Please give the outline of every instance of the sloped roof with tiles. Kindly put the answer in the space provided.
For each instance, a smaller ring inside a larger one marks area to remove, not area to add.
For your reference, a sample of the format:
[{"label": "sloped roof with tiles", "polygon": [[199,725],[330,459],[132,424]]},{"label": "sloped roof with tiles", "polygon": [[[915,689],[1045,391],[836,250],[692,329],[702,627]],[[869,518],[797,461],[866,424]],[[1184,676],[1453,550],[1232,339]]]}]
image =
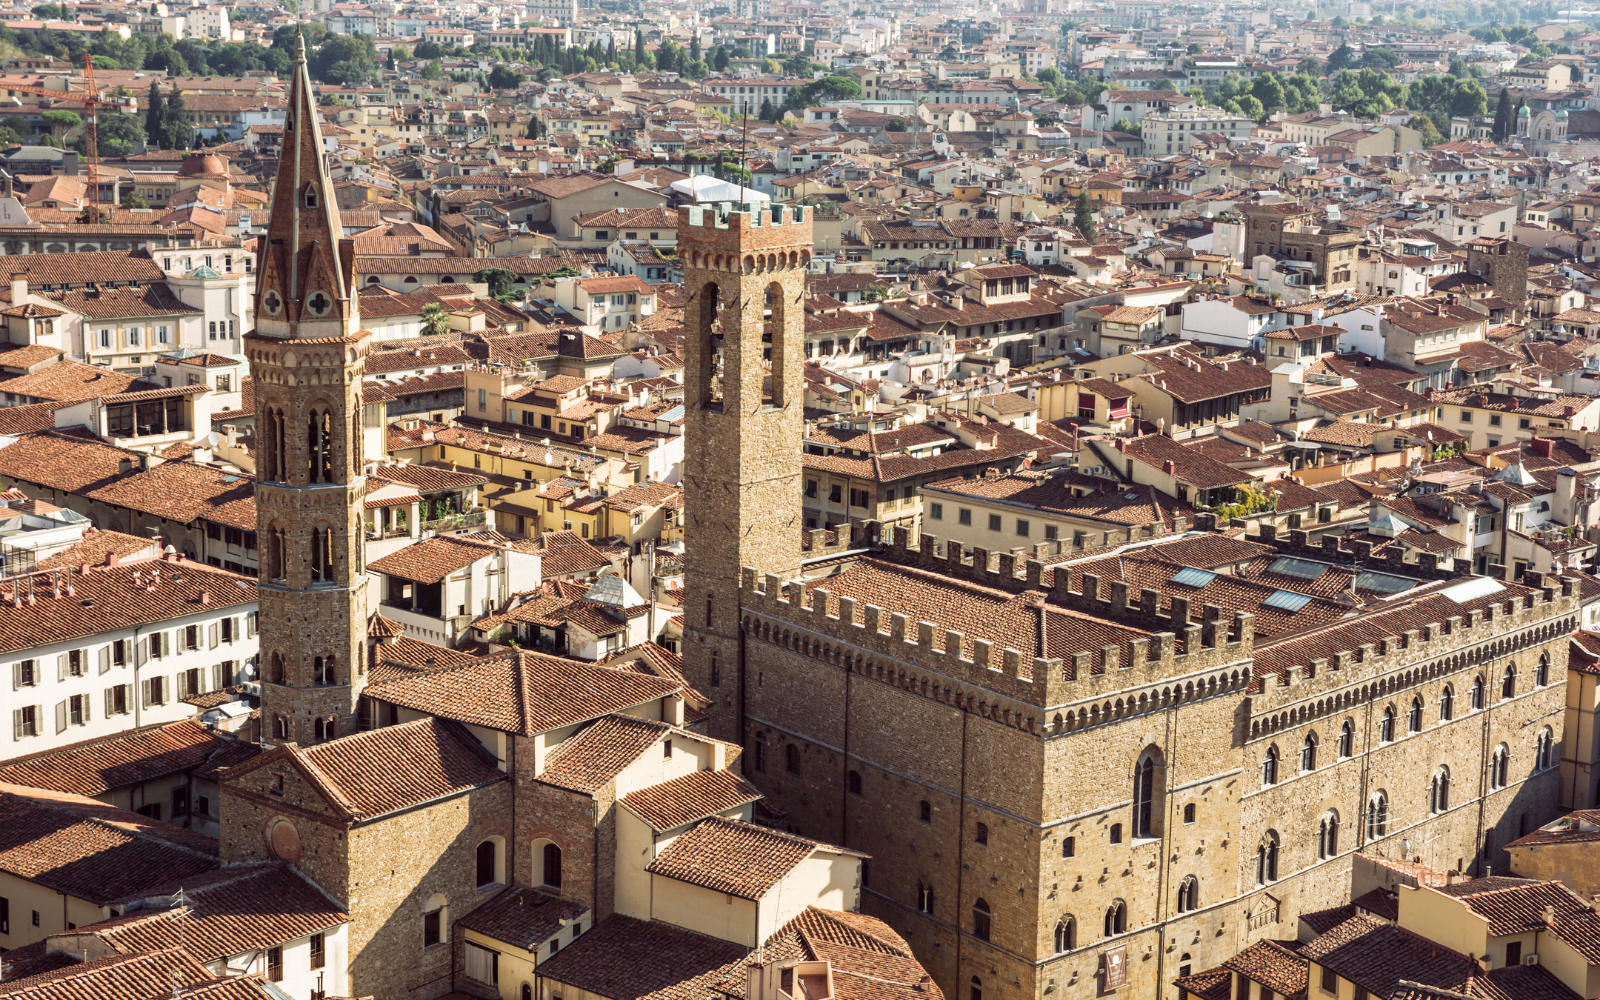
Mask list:
[{"label": "sloped roof with tiles", "polygon": [[[243,606],[257,600],[254,580],[194,562],[176,562],[149,560],[93,569],[88,573],[72,573],[73,595],[65,594],[68,569],[0,583],[0,652],[18,650],[195,614],[201,609],[201,593],[205,592],[209,611]],[[20,607],[11,600],[18,592],[24,601]],[[54,595],[57,580],[62,588],[60,597]],[[37,599],[32,605],[25,602],[30,594]]]},{"label": "sloped roof with tiles", "polygon": [[[24,979],[9,980],[0,984],[0,997],[24,997],[28,1000],[101,1000],[107,998],[156,997],[196,997],[195,988],[207,989],[206,1000],[225,1000],[264,995],[254,987],[259,981],[253,976],[218,982],[190,955],[179,947],[159,952],[110,956],[76,964]],[[230,985],[230,993],[213,995],[207,987]]]},{"label": "sloped roof with tiles", "polygon": [[161,544],[150,537],[140,537],[113,531],[97,530],[80,541],[38,562],[35,567],[39,570],[61,568],[69,566],[80,567],[85,564],[95,567],[104,566],[113,555],[119,560],[144,557],[156,558],[160,555]]},{"label": "sloped roof with tiles", "polygon": [[941,1000],[942,993],[913,954],[908,942],[879,919],[858,913],[829,910],[809,906],[764,942],[764,952],[769,960],[783,960],[794,957],[804,960],[830,962],[835,997],[839,1000]]},{"label": "sloped roof with tiles", "polygon": [[[21,254],[7,264],[10,271],[25,274],[32,290],[47,285],[57,288],[98,283],[105,284],[132,281],[150,282],[164,280],[166,276],[155,260],[140,254],[128,252],[83,252],[64,254]],[[9,302],[9,288],[4,299]]]},{"label": "sloped roof with tiles", "polygon": [[625,806],[659,833],[756,801],[762,794],[734,770],[700,770],[629,793],[621,799]]},{"label": "sloped roof with tiles", "polygon": [[491,556],[498,550],[497,546],[450,536],[437,536],[402,548],[368,564],[368,570],[423,584],[436,583],[477,561]]},{"label": "sloped roof with tiles", "polygon": [[164,777],[189,772],[206,764],[209,758],[236,740],[214,734],[194,720],[184,720],[100,737],[13,759],[0,766],[0,782],[93,796]]},{"label": "sloped roof with tiles", "polygon": [[560,931],[569,923],[590,912],[587,905],[538,889],[516,886],[509,886],[456,922],[457,926],[485,935],[495,940],[530,951]]},{"label": "sloped roof with tiles", "polygon": [[[466,729],[447,719],[431,717],[361,733],[303,749],[287,745],[278,749],[296,759],[331,806],[342,812],[353,823],[371,820],[405,808],[458,795],[470,790],[508,779],[483,747]],[[270,752],[257,758],[247,769],[278,759],[278,753]]]},{"label": "sloped roof with tiles", "polygon": [[0,475],[67,492],[78,492],[126,474],[121,464],[126,460],[136,469],[140,458],[139,453],[105,444],[85,431],[71,430],[49,430],[21,437],[0,449]]},{"label": "sloped roof with tiles", "polygon": [[109,905],[141,894],[150,887],[210,871],[218,867],[216,840],[76,795],[12,785],[0,785],[0,871],[97,905]]},{"label": "sloped roof with tiles", "polygon": [[1451,990],[1461,990],[1477,972],[1476,963],[1466,956],[1399,927],[1358,915],[1339,923],[1300,948],[1301,957],[1326,968],[1375,996],[1390,997],[1402,979],[1427,982]]},{"label": "sloped roof with tiles", "polygon": [[749,948],[658,921],[644,921],[618,914],[606,919],[559,953],[539,964],[539,976],[609,1000],[700,1000],[724,991],[744,995],[744,964]]},{"label": "sloped roof with tiles", "polygon": [[1223,963],[1223,967],[1239,974],[1252,981],[1267,987],[1274,993],[1287,998],[1304,997],[1307,985],[1308,966],[1304,959],[1272,940],[1261,940],[1252,944]]},{"label": "sloped roof with tiles", "polygon": [[525,651],[480,659],[441,650],[436,669],[382,675],[368,685],[367,694],[374,699],[488,728],[527,736],[591,720],[675,694],[682,687],[673,681]]},{"label": "sloped roof with tiles", "polygon": [[185,904],[161,910],[133,909],[123,916],[79,928],[79,933],[96,935],[114,949],[128,953],[156,951],[177,946],[204,962],[228,958],[256,949],[262,949],[333,928],[349,919],[345,912],[304,877],[280,861],[227,867],[148,890],[148,897],[175,897],[180,890]]},{"label": "sloped roof with tiles", "polygon": [[[1188,508],[1173,497],[1149,485],[1130,484],[1114,489],[1105,481],[1065,474],[1042,475],[1031,471],[968,480],[956,479],[928,484],[924,489],[965,497],[1003,502],[1042,511],[1121,524],[1162,523],[1171,527],[1174,516],[1185,515]],[[1082,489],[1089,485],[1089,492],[1075,496],[1074,487]]]},{"label": "sloped roof with tiles", "polygon": [[829,848],[819,842],[748,823],[712,816],[676,839],[647,866],[647,872],[744,899],[759,900],[820,848],[854,854],[844,849]]},{"label": "sloped roof with tiles", "polygon": [[620,715],[604,717],[554,748],[546,758],[546,768],[536,776],[542,782],[585,794],[593,794],[601,790],[625,768],[673,732],[673,727],[665,723]]},{"label": "sloped roof with tiles", "polygon": [[88,498],[108,505],[128,508],[182,524],[201,519],[246,531],[255,531],[258,523],[254,494],[254,480],[247,476],[189,462],[166,462],[148,469],[131,473],[86,494]]},{"label": "sloped roof with tiles", "polygon": [[73,401],[104,397],[145,388],[159,388],[153,383],[144,382],[140,377],[116,372],[100,367],[64,358],[57,362],[31,374],[8,380],[3,384],[5,392],[16,397],[47,401]]}]

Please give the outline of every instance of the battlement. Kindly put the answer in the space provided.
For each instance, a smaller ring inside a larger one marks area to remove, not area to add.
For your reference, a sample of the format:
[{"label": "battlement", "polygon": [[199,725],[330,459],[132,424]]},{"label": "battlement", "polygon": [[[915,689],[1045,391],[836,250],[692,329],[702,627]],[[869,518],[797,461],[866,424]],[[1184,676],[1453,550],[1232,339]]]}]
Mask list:
[{"label": "battlement", "polygon": [[[804,267],[809,264],[813,247],[812,217],[806,205],[765,205],[747,203],[721,203],[711,206],[682,206],[678,207],[679,253],[687,266],[712,270],[752,272]],[[764,254],[760,252],[781,249],[782,253]]]},{"label": "battlement", "polygon": [[785,221],[797,224],[808,223],[807,206],[776,204],[765,206],[750,202],[736,203],[722,202],[709,206],[685,206],[680,216],[680,224],[686,223],[689,227],[703,228],[738,229],[785,225]]},{"label": "battlement", "polygon": [[[1480,663],[1488,663],[1562,637],[1577,627],[1573,616],[1578,608],[1579,582],[1573,577],[1564,577],[1529,594],[1507,596],[1506,600],[1414,628],[1323,657],[1308,658],[1278,671],[1261,673],[1260,693],[1253,700],[1252,713],[1268,714],[1354,684],[1350,668],[1362,664],[1361,680],[1379,679],[1430,660],[1441,660],[1437,667],[1443,673]],[[1413,681],[1400,673],[1400,687]]]},{"label": "battlement", "polygon": [[1360,539],[1348,541],[1337,535],[1324,535],[1314,544],[1304,529],[1291,529],[1284,536],[1275,525],[1261,523],[1257,534],[1244,536],[1246,541],[1273,546],[1283,555],[1299,556],[1348,567],[1369,569],[1380,572],[1389,572],[1429,580],[1455,579],[1464,576],[1463,572],[1440,566],[1440,558],[1434,553],[1420,552],[1415,563],[1404,562],[1401,547],[1392,545],[1383,550],[1382,556],[1374,557],[1372,542]]}]

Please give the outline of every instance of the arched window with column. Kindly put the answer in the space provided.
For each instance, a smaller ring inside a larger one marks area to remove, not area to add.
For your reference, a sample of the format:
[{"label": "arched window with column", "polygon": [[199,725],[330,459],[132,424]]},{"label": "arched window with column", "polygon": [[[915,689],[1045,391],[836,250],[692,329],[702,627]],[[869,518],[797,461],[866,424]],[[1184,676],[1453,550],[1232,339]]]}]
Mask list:
[{"label": "arched window with column", "polygon": [[1346,719],[1341,727],[1338,743],[1337,754],[1340,759],[1347,759],[1353,756],[1355,727],[1353,720]]},{"label": "arched window with column", "polygon": [[325,405],[311,407],[307,417],[307,482],[314,484],[335,482],[333,457],[334,443],[334,425],[329,408]]},{"label": "arched window with column", "polygon": [[1385,706],[1379,725],[1379,743],[1388,743],[1394,741],[1395,737],[1396,710],[1393,705]]},{"label": "arched window with column", "polygon": [[1054,934],[1054,951],[1058,954],[1072,950],[1076,948],[1076,927],[1075,920],[1071,915],[1061,917],[1056,926]]},{"label": "arched window with column", "polygon": [[1188,875],[1181,881],[1178,889],[1176,905],[1178,913],[1187,913],[1199,908],[1199,882],[1196,876]]},{"label": "arched window with column", "polygon": [[1442,691],[1440,701],[1440,721],[1449,721],[1453,720],[1454,701],[1453,686],[1446,684]]},{"label": "arched window with column", "polygon": [[1275,745],[1269,745],[1264,752],[1261,767],[1261,781],[1262,787],[1269,787],[1278,783],[1279,751]]},{"label": "arched window with column", "polygon": [[1105,917],[1104,936],[1109,937],[1126,932],[1127,926],[1127,908],[1125,902],[1116,898],[1108,908]]},{"label": "arched window with column", "polygon": [[1408,714],[1408,732],[1413,734],[1422,732],[1424,711],[1421,696],[1413,698]]},{"label": "arched window with column", "polygon": [[1535,767],[1536,771],[1548,769],[1556,763],[1554,751],[1553,732],[1551,728],[1547,726],[1542,729],[1536,742]]},{"label": "arched window with column", "polygon": [[1549,658],[1547,653],[1542,652],[1536,666],[1535,685],[1539,687],[1545,686],[1549,684]]},{"label": "arched window with column", "polygon": [[1438,814],[1447,811],[1449,807],[1451,774],[1448,765],[1440,765],[1430,780],[1429,795],[1429,806],[1430,814]]},{"label": "arched window with column", "polygon": [[1367,840],[1375,840],[1387,835],[1388,807],[1386,792],[1379,790],[1372,795],[1368,802],[1367,809]]},{"label": "arched window with column", "polygon": [[1300,763],[1299,768],[1301,772],[1308,772],[1315,771],[1317,767],[1317,760],[1318,742],[1316,734],[1312,732],[1307,734],[1303,742],[1300,754]]},{"label": "arched window with column", "polygon": [[1319,860],[1325,860],[1338,855],[1339,817],[1337,812],[1331,809],[1320,818],[1318,830],[1317,856]]},{"label": "arched window with column", "polygon": [[1500,744],[1492,753],[1490,762],[1489,785],[1491,789],[1497,789],[1504,788],[1508,784],[1510,751],[1508,745]]},{"label": "arched window with column", "polygon": [[1507,665],[1502,676],[1500,698],[1504,700],[1514,698],[1516,693],[1516,665],[1512,663]]},{"label": "arched window with column", "polygon": [[1274,882],[1278,879],[1280,840],[1275,830],[1269,830],[1259,842],[1256,854],[1256,884],[1260,886]]},{"label": "arched window with column", "polygon": [[1471,692],[1471,706],[1473,710],[1482,710],[1486,704],[1486,681],[1482,675],[1478,675],[1474,680]]}]

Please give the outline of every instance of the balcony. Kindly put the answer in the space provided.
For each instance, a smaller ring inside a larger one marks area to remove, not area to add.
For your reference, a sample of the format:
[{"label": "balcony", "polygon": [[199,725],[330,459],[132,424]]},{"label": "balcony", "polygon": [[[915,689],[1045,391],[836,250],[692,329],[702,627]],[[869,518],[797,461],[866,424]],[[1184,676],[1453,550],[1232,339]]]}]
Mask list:
[{"label": "balcony", "polygon": [[424,531],[432,531],[437,533],[483,527],[487,522],[487,511],[483,510],[448,515],[442,518],[421,522],[420,528]]}]

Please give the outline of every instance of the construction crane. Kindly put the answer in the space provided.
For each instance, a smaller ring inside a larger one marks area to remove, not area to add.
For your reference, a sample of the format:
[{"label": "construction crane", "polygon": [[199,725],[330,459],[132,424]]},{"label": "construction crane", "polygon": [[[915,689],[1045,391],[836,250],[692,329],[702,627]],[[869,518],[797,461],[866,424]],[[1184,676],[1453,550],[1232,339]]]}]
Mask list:
[{"label": "construction crane", "polygon": [[93,224],[100,221],[97,131],[98,109],[103,106],[122,106],[129,102],[128,98],[101,98],[95,85],[92,54],[84,53],[84,91],[78,92],[5,84],[5,90],[49,97],[59,101],[69,101],[85,105],[85,120],[88,173],[88,191]]}]

